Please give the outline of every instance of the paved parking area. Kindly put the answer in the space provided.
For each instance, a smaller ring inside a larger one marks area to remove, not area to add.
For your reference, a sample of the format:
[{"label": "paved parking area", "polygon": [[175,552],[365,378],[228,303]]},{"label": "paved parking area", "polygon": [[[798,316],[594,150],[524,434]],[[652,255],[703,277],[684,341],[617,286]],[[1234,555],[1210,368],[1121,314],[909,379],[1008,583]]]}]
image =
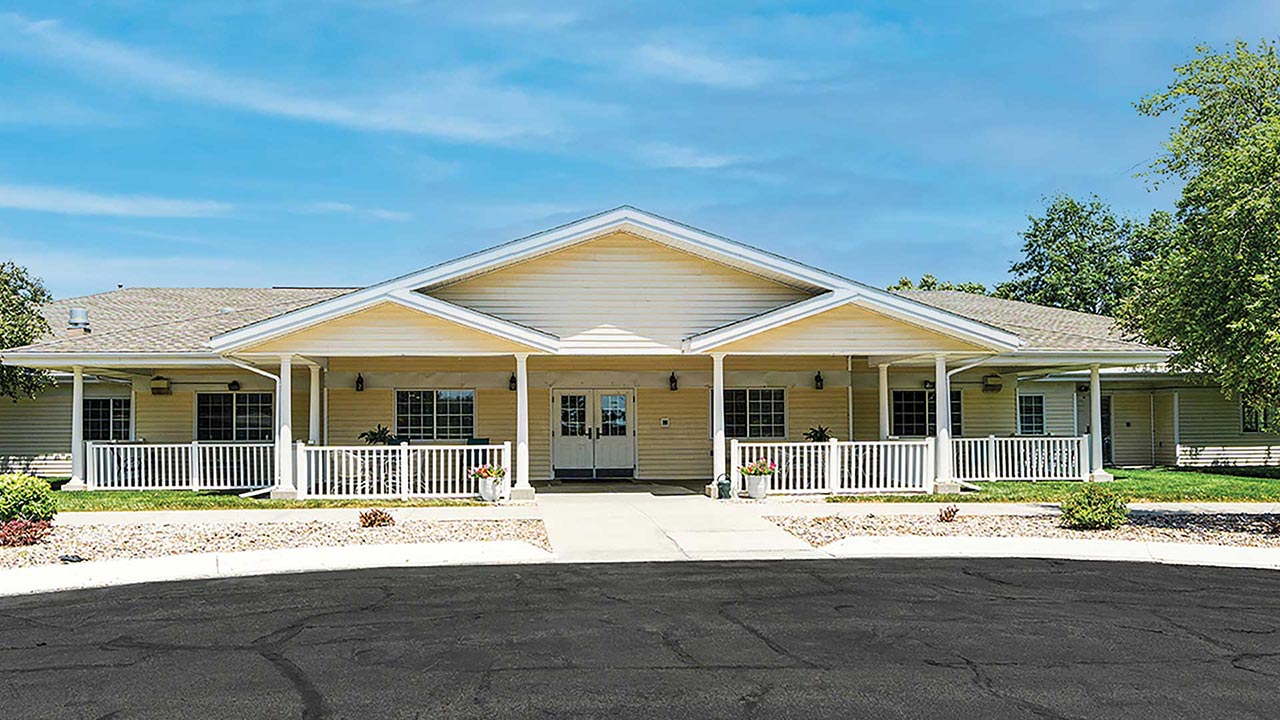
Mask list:
[{"label": "paved parking area", "polygon": [[1280,573],[1138,564],[1018,560],[839,561],[561,565],[398,569],[227,579],[0,598],[0,693],[5,706],[31,718],[490,717],[1119,718],[1273,718],[1280,672]]}]

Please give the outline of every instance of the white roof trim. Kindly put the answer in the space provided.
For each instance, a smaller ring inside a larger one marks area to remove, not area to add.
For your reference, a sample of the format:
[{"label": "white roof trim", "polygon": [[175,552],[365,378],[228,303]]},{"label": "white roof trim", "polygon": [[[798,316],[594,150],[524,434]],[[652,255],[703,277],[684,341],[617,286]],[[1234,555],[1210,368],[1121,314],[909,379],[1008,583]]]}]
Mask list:
[{"label": "white roof trim", "polygon": [[[622,207],[374,285],[217,336],[209,343],[213,348],[223,350],[246,344],[246,338],[267,337],[280,333],[282,328],[298,327],[364,307],[394,293],[442,285],[458,279],[483,274],[615,231],[628,230],[657,241],[745,270],[790,279],[795,285],[858,296],[860,303],[902,319],[998,347],[1016,348],[1020,343],[1015,335],[885,291],[630,207]],[[542,343],[553,336],[506,322],[505,331],[514,327],[540,334]],[[486,319],[486,323],[505,322],[477,312],[473,317]]]},{"label": "white roof trim", "polygon": [[1022,341],[1017,335],[937,309],[910,301],[888,293],[874,296],[855,290],[840,290],[789,305],[709,331],[685,338],[683,345],[686,352],[701,353],[847,305],[856,305],[907,323],[996,350],[1012,350],[1022,346]]},{"label": "white roof trim", "polygon": [[50,369],[70,368],[76,366],[102,368],[119,368],[142,367],[148,368],[167,367],[231,365],[226,359],[215,353],[196,352],[182,353],[110,352],[73,353],[69,352],[35,352],[23,351],[1,353],[0,360],[7,364],[24,367]]},{"label": "white roof trim", "polygon": [[355,292],[294,311],[214,337],[209,344],[216,352],[227,353],[301,330],[343,316],[353,314],[385,302],[389,302],[504,339],[527,346],[531,349],[546,352],[557,352],[560,339],[553,335],[402,288],[391,288],[378,293]]}]

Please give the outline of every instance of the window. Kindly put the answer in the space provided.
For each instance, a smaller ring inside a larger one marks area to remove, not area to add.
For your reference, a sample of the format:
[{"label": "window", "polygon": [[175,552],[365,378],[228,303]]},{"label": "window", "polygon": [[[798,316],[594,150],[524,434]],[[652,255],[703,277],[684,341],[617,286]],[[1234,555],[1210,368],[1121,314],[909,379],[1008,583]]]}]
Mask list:
[{"label": "window", "polygon": [[[894,390],[892,394],[891,412],[892,416],[892,435],[902,437],[920,437],[931,436],[936,433],[935,408],[935,392],[931,390]],[[960,390],[952,390],[950,394],[951,430],[952,437],[962,436],[962,394]]]},{"label": "window", "polygon": [[84,400],[84,438],[90,441],[112,441],[129,440],[131,436],[130,430],[131,400],[127,398],[92,398]]},{"label": "window", "polygon": [[586,401],[587,397],[583,395],[562,395],[560,399],[561,403],[560,412],[560,437],[585,437],[587,433]]},{"label": "window", "polygon": [[1018,431],[1020,435],[1045,435],[1045,399],[1043,395],[1018,395]]},{"label": "window", "polygon": [[435,440],[468,439],[474,437],[474,390],[397,390],[396,395],[396,436],[413,440]]},{"label": "window", "polygon": [[777,388],[753,388],[751,389],[725,389],[724,403],[726,436],[734,438],[786,438],[785,390]]},{"label": "window", "polygon": [[196,420],[196,440],[201,441],[269,441],[273,439],[274,400],[273,393],[230,392],[226,393],[199,393],[197,397]]},{"label": "window", "polygon": [[1248,433],[1273,432],[1280,417],[1280,408],[1262,408],[1242,403],[1241,407],[1242,417],[1242,431]]}]

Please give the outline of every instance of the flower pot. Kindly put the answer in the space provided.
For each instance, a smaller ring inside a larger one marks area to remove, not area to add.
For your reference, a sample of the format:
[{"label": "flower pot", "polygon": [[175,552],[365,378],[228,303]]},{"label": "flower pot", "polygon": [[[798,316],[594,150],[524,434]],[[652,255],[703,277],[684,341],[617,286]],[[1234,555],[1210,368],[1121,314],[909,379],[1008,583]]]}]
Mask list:
[{"label": "flower pot", "polygon": [[756,499],[762,499],[766,497],[772,475],[748,475],[744,477],[747,495],[751,498]]},{"label": "flower pot", "polygon": [[504,482],[494,482],[483,478],[479,482],[480,495],[483,500],[489,502],[497,502],[503,499]]}]

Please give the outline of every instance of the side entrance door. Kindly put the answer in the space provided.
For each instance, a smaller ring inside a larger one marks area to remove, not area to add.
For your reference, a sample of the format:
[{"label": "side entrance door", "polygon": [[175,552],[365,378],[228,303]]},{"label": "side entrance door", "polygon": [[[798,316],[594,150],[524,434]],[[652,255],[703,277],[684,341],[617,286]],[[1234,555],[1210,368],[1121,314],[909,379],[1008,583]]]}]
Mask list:
[{"label": "side entrance door", "polygon": [[553,408],[553,465],[556,477],[575,478],[633,477],[635,465],[634,392],[629,389],[564,389],[552,391]]}]

